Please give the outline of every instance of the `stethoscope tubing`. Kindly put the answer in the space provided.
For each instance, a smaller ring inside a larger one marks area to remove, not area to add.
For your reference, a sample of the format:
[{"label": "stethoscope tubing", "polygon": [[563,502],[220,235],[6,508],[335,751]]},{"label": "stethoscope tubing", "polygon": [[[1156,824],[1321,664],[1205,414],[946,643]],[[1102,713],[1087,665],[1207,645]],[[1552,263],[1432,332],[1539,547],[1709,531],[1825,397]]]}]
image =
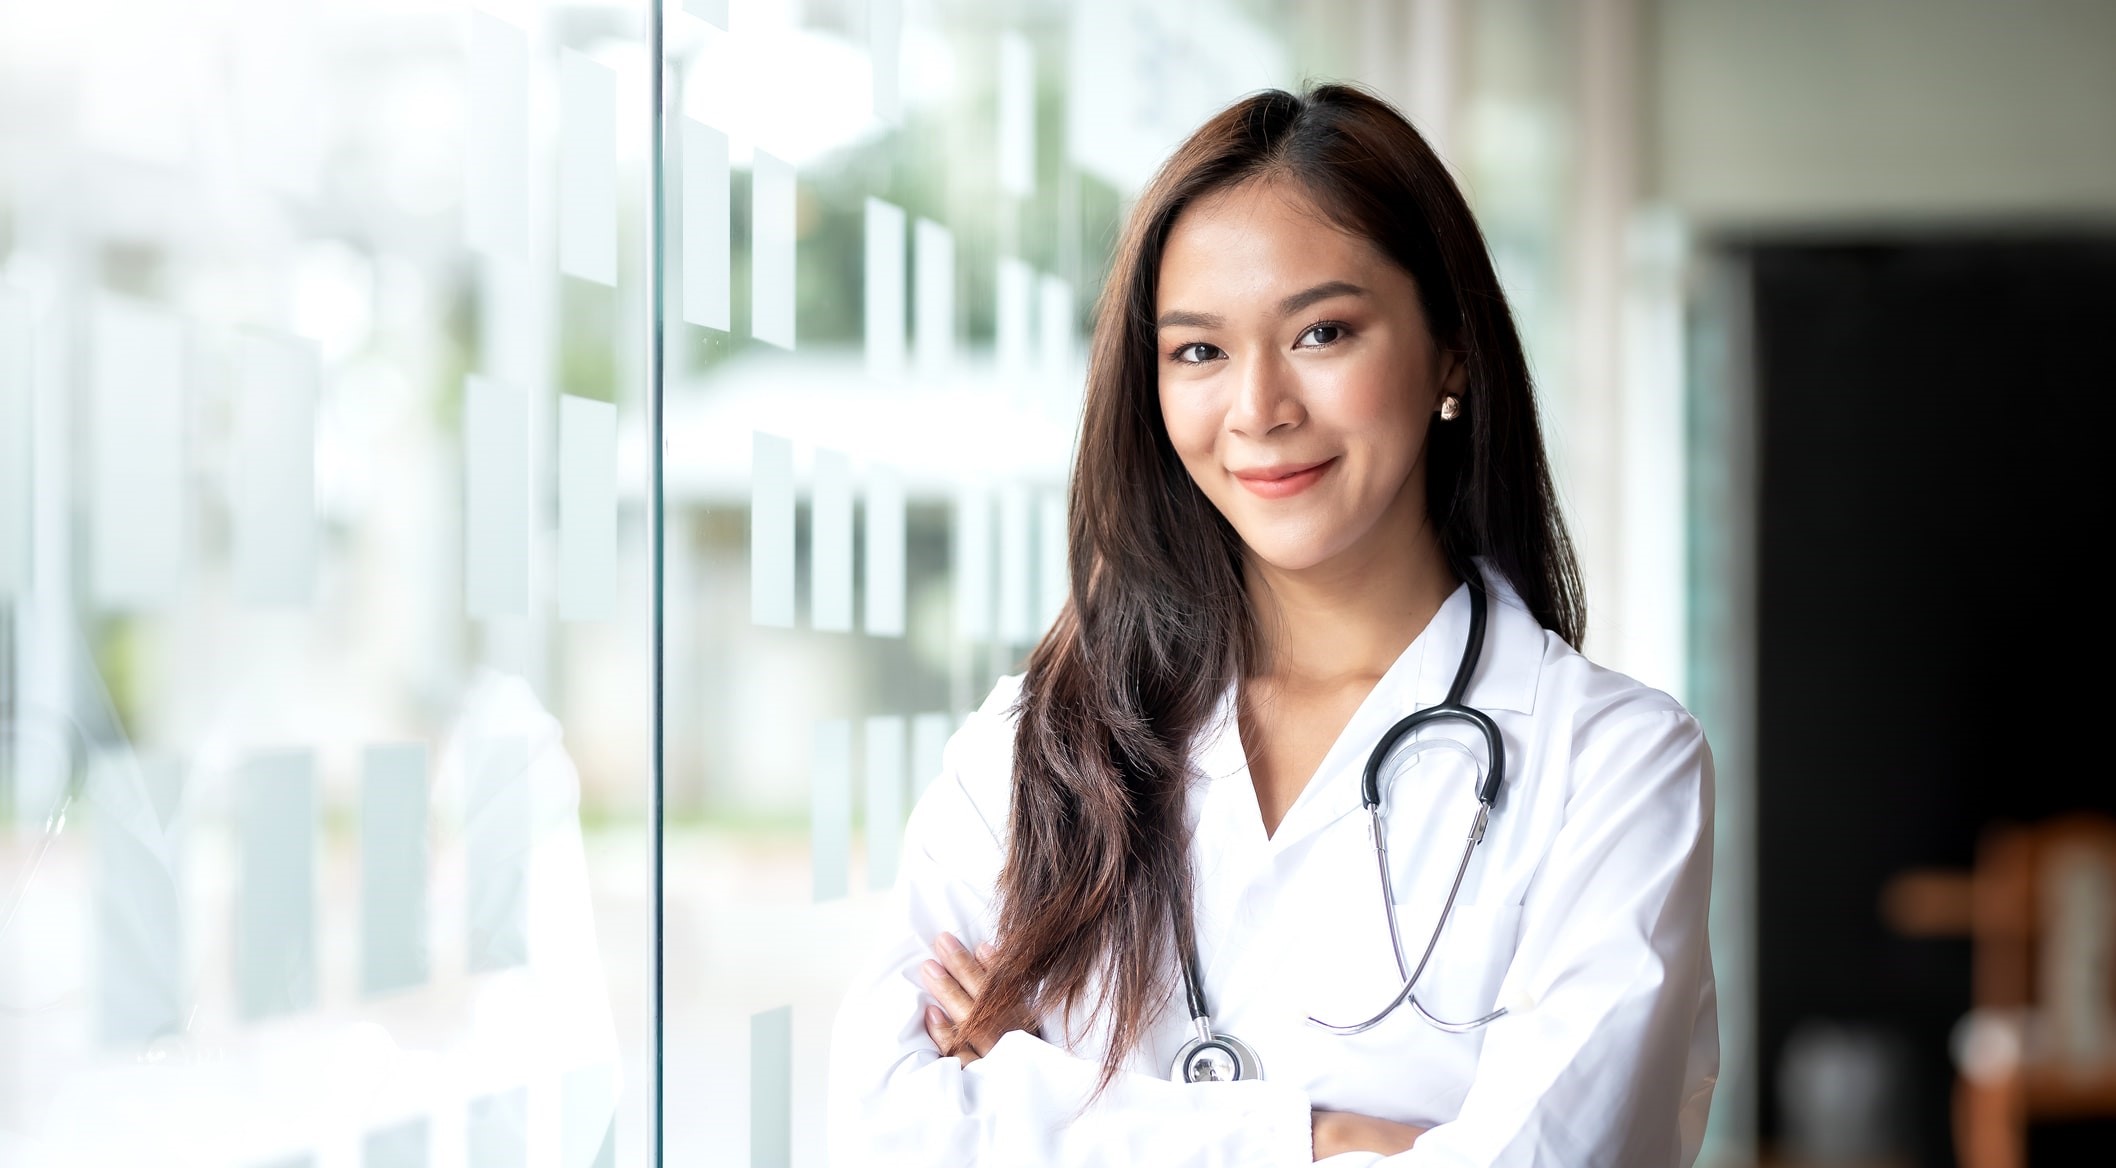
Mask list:
[{"label": "stethoscope tubing", "polygon": [[[1471,617],[1463,656],[1446,696],[1439,704],[1407,715],[1385,731],[1368,757],[1362,776],[1362,805],[1367,812],[1392,949],[1403,985],[1384,1009],[1359,1023],[1333,1024],[1309,1015],[1307,1024],[1338,1035],[1357,1035],[1373,1029],[1406,1003],[1427,1024],[1448,1033],[1470,1033],[1508,1014],[1504,1006],[1476,1019],[1458,1022],[1439,1018],[1417,1000],[1414,990],[1435,951],[1454,908],[1470,862],[1487,829],[1505,774],[1504,743],[1495,723],[1486,713],[1463,704],[1462,699],[1482,656],[1487,616],[1487,598],[1474,572],[1462,574],[1470,591]],[[1468,722],[1476,729],[1488,748],[1490,765],[1477,793],[1477,808],[1439,918],[1414,968],[1407,961],[1397,921],[1382,818],[1381,773],[1395,747],[1413,731],[1440,721]],[[1193,1059],[1202,1048],[1249,1049],[1233,1037],[1213,1032],[1203,989],[1193,924],[1181,957],[1185,995],[1196,1033],[1177,1055],[1172,1078],[1192,1082],[1189,1072]]]}]

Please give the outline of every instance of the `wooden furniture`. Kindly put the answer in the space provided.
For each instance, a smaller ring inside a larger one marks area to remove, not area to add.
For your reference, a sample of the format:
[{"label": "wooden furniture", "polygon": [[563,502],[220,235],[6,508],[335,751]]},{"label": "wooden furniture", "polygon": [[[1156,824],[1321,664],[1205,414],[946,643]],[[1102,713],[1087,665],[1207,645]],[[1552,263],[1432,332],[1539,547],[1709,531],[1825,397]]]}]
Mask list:
[{"label": "wooden furniture", "polygon": [[2026,1168],[2028,1126],[2039,1121],[2116,1118],[2116,820],[2081,813],[2036,825],[1996,827],[1982,840],[1973,873],[1919,871],[1897,876],[1883,892],[1882,915],[1896,931],[1915,936],[1969,935],[1972,939],[1973,1008],[1956,1033],[1955,1139],[1961,1168]]}]

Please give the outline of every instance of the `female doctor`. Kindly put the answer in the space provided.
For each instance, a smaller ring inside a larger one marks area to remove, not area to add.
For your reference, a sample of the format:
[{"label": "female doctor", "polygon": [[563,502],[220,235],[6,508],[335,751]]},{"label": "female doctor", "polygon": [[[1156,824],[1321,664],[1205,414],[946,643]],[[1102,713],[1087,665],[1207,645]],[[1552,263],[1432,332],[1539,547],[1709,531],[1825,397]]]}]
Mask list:
[{"label": "female doctor", "polygon": [[1695,1159],[1717,1067],[1716,1009],[1706,929],[1712,831],[1710,758],[1696,721],[1673,699],[1583,659],[1580,575],[1556,505],[1521,347],[1478,227],[1444,166],[1401,115],[1357,89],[1325,85],[1300,96],[1267,91],[1223,111],[1181,146],[1138,200],[1099,307],[1069,513],[1070,601],[1019,677],[1004,679],[957,735],[908,825],[888,942],[855,975],[832,1035],[827,1135],[835,1164],[1285,1166],[1296,1164],[1682,1166]]}]

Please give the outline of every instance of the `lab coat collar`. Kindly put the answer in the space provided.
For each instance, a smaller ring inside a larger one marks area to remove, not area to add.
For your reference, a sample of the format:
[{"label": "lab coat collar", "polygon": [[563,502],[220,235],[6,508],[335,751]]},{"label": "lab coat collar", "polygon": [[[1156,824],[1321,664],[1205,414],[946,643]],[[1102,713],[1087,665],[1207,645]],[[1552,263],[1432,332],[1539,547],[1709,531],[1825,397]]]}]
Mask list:
[{"label": "lab coat collar", "polygon": [[[1464,699],[1471,707],[1532,714],[1546,645],[1545,632],[1510,584],[1480,558],[1476,564],[1483,574],[1489,602],[1483,650]],[[1415,693],[1416,706],[1403,705],[1395,717],[1442,702],[1459,666],[1470,624],[1471,602],[1467,584],[1458,586],[1410,648],[1421,648]]]},{"label": "lab coat collar", "polygon": [[[1460,662],[1470,622],[1470,590],[1462,584],[1451,594],[1425,628],[1399,655],[1357,710],[1270,840],[1274,852],[1360,806],[1360,769],[1383,731],[1403,716],[1443,701]],[[1509,584],[1479,558],[1489,600],[1484,648],[1464,699],[1466,704],[1481,710],[1532,714],[1547,644],[1545,631]],[[1249,789],[1247,764],[1240,739],[1235,684],[1229,684],[1222,692],[1215,715],[1201,733],[1194,762],[1215,787],[1234,777]],[[1254,790],[1221,793],[1247,807],[1248,816],[1257,817]]]}]

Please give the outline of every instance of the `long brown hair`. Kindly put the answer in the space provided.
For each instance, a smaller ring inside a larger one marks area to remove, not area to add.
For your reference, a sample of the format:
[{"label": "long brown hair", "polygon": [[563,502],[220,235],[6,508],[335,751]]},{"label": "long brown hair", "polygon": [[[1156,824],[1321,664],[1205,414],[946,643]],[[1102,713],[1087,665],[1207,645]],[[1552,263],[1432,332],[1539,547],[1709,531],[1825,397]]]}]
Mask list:
[{"label": "long brown hair", "polygon": [[1184,810],[1191,738],[1256,654],[1255,625],[1244,591],[1240,538],[1192,481],[1169,441],[1158,405],[1155,305],[1161,253],[1178,214],[1205,195],[1266,177],[1296,183],[1338,227],[1366,238],[1413,277],[1435,342],[1459,355],[1468,367],[1460,419],[1429,431],[1427,502],[1451,567],[1466,578],[1477,556],[1512,586],[1541,624],[1577,646],[1584,629],[1584,605],[1577,566],[1554,498],[1524,355],[1479,228],[1443,164],[1413,127],[1386,103],[1356,88],[1326,83],[1298,96],[1274,89],[1249,97],[1215,116],[1181,145],[1139,197],[1097,307],[1082,426],[1069,499],[1070,600],[1030,657],[1019,701],[1007,856],[998,883],[997,955],[966,1031],[986,1030],[1027,1012],[1061,1008],[1070,1019],[1099,978],[1094,1010],[1107,1017],[1110,1037],[1100,1084],[1107,1087],[1172,995],[1191,942],[1191,876]]}]

